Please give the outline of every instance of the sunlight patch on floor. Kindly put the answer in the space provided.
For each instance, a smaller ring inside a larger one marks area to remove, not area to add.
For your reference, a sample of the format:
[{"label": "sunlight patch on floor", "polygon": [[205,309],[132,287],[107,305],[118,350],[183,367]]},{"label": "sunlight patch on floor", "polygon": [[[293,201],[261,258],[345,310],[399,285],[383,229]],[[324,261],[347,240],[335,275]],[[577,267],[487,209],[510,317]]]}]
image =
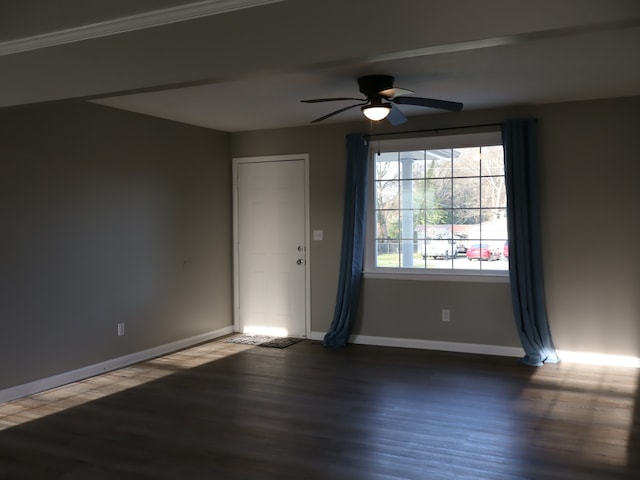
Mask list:
[{"label": "sunlight patch on floor", "polygon": [[[635,415],[635,398],[638,385],[638,368],[593,364],[565,362],[562,356],[564,362],[554,365],[548,364],[536,370],[520,399],[520,408],[530,419],[530,428],[528,433],[532,447],[544,448],[553,443],[565,455],[573,457],[576,462],[587,464],[625,466],[629,460],[628,446]],[[581,442],[569,441],[580,437]]]},{"label": "sunlight patch on floor", "polygon": [[619,367],[640,368],[640,358],[632,356],[606,354],[589,352],[576,352],[559,350],[557,353],[563,362],[580,363],[590,365],[598,365]]},{"label": "sunlight patch on floor", "polygon": [[0,405],[0,431],[51,415],[114,394],[130,389],[184,370],[193,368],[246,350],[252,346],[224,343],[224,338],[211,342],[110,372],[5,403]]}]

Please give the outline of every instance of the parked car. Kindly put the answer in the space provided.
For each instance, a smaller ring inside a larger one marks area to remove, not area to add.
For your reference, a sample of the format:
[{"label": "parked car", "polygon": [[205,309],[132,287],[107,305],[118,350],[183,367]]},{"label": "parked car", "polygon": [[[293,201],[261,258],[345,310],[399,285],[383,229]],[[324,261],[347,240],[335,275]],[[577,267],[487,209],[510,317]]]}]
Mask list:
[{"label": "parked car", "polygon": [[436,259],[437,258],[442,258],[446,260],[457,257],[458,248],[454,240],[436,239],[428,241],[426,248],[422,255],[425,259],[429,257]]},{"label": "parked car", "polygon": [[457,253],[459,254],[466,253],[467,249],[467,236],[464,234],[455,234],[455,240],[457,248]]},{"label": "parked car", "polygon": [[508,259],[509,257],[509,244],[508,240],[506,241],[505,242],[503,248],[503,255],[505,259]]},{"label": "parked car", "polygon": [[499,248],[493,247],[491,245],[482,243],[483,244],[474,244],[470,246],[467,250],[466,255],[469,261],[476,259],[481,261],[484,260],[489,261],[498,260],[502,254]]}]

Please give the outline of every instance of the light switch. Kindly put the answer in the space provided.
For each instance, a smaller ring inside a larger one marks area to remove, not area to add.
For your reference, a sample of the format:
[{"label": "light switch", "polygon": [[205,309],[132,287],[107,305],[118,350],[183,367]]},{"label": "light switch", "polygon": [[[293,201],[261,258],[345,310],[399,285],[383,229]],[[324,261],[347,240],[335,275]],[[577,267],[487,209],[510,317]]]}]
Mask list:
[{"label": "light switch", "polygon": [[313,240],[316,241],[322,241],[323,239],[323,230],[314,230],[313,233]]}]

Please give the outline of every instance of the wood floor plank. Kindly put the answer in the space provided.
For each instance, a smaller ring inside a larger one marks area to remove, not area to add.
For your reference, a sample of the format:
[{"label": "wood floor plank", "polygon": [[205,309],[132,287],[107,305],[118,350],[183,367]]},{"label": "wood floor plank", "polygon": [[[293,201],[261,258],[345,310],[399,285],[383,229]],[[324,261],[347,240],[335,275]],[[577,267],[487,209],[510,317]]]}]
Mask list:
[{"label": "wood floor plank", "polygon": [[485,480],[560,479],[565,480],[640,479],[640,408],[638,402],[638,369],[591,367],[570,364],[548,365],[538,369],[519,365],[515,359],[357,345],[333,351],[309,340],[281,349],[227,344],[217,341],[48,392],[0,405],[0,479],[240,479]]}]

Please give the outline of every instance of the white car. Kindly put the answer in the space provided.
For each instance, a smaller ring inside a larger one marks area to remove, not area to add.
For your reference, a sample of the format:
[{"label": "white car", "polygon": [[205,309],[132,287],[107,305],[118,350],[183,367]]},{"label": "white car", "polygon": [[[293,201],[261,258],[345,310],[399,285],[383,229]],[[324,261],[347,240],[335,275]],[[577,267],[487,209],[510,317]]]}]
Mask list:
[{"label": "white car", "polygon": [[454,240],[435,239],[433,240],[427,240],[426,249],[423,254],[423,258],[441,258],[447,260],[451,258],[455,258],[457,256],[458,248]]}]

